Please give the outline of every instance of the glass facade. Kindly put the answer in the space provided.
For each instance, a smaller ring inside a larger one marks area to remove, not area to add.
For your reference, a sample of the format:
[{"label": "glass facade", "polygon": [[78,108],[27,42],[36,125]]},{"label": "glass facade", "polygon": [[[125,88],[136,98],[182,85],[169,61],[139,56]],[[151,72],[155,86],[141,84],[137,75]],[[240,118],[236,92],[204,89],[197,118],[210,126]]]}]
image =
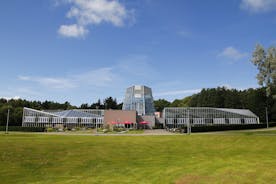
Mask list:
[{"label": "glass facade", "polygon": [[194,126],[201,126],[212,125],[243,124],[259,124],[259,118],[253,113],[249,110],[245,109],[235,109],[219,108],[197,107],[185,107],[175,108],[164,108],[163,113],[164,118],[166,127],[173,127],[175,128],[189,125]]},{"label": "glass facade", "polygon": [[144,86],[143,86],[138,85],[134,86],[127,88],[123,105],[123,110],[136,110],[139,116],[140,115],[154,115],[155,110],[154,107],[152,92],[151,88]]},{"label": "glass facade", "polygon": [[41,111],[25,107],[23,110],[23,114],[22,125],[24,127],[62,127],[60,126],[67,127],[99,127],[103,125],[104,114],[104,110],[90,109],[77,109],[58,111],[59,110],[45,111]]}]

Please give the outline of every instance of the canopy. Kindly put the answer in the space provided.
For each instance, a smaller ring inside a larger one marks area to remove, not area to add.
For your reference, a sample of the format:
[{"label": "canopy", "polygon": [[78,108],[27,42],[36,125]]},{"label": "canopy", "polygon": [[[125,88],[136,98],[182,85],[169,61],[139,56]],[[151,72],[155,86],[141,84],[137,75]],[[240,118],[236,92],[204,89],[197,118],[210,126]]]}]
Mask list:
[{"label": "canopy", "polygon": [[145,121],[143,121],[138,124],[149,124],[149,122]]},{"label": "canopy", "polygon": [[115,125],[113,124],[120,124],[117,122],[112,121],[111,124]]},{"label": "canopy", "polygon": [[124,124],[133,124],[133,122],[127,121],[125,121]]}]

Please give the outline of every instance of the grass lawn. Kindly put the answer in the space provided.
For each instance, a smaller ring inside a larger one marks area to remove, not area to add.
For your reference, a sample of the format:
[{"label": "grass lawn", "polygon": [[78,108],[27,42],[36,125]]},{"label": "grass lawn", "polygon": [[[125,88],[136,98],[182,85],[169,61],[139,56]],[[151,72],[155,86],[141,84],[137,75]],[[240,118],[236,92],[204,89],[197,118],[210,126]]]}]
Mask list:
[{"label": "grass lawn", "polygon": [[260,131],[248,132],[244,133],[248,135],[254,135],[252,134],[257,135],[275,135],[276,137],[276,130],[270,130],[268,131]]},{"label": "grass lawn", "polygon": [[120,183],[143,183],[147,184],[154,183],[213,183],[276,183],[276,136],[262,135],[241,133],[236,135],[196,134],[189,136],[184,135],[168,136],[107,136],[49,135],[15,133],[5,134],[0,131],[0,183],[6,184],[11,183],[50,183]]}]

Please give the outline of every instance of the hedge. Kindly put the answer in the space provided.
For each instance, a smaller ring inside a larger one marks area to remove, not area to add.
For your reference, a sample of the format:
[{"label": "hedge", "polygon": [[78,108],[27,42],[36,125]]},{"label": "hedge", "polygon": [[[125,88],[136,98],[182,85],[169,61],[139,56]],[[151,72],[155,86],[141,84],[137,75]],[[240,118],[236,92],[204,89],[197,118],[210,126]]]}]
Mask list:
[{"label": "hedge", "polygon": [[[201,132],[214,131],[218,131],[235,130],[253,129],[264,128],[265,128],[268,126],[264,123],[260,123],[262,124],[255,124],[237,125],[219,125],[201,126],[192,126],[191,131],[194,132]],[[273,127],[276,126],[276,123],[269,123],[269,127]],[[185,132],[187,131],[185,127]]]},{"label": "hedge", "polygon": [[[219,125],[201,126],[193,126],[192,128],[192,132],[199,132],[216,131],[235,130],[251,129],[266,128],[266,124],[264,123],[260,123],[262,124],[256,124],[238,125]],[[13,126],[9,126],[8,130],[11,131],[31,132],[44,132],[45,130],[45,128],[41,127],[31,127]],[[272,122],[274,123],[269,123],[269,127],[274,127],[276,126],[276,122]],[[4,126],[0,126],[0,131],[5,131],[6,129],[6,127]],[[185,133],[187,130],[185,127],[184,129]]]},{"label": "hedge", "polygon": [[[9,126],[8,129],[8,131],[14,131],[29,132],[44,132],[45,130],[45,128],[41,127],[30,127],[14,126]],[[6,129],[6,127],[4,126],[0,126],[0,131],[5,131]]]}]

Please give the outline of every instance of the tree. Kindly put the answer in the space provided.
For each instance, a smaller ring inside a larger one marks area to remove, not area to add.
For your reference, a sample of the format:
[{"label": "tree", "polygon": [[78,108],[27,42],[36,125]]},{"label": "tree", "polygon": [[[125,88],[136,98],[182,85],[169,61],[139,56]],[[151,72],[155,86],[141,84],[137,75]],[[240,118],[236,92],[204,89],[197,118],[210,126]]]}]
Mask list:
[{"label": "tree", "polygon": [[267,96],[273,95],[271,93],[271,88],[276,85],[276,48],[274,47],[270,47],[267,51],[259,44],[257,44],[252,56],[251,62],[258,68],[259,72],[257,75],[257,78],[259,85],[266,87],[266,92]]},{"label": "tree", "polygon": [[189,107],[190,105],[190,101],[192,97],[191,96],[187,96],[189,97],[186,97],[182,99],[177,99],[173,101],[170,105],[170,107]]},{"label": "tree", "polygon": [[90,108],[93,109],[104,109],[104,105],[102,104],[100,99],[97,99],[99,100],[95,103],[91,104]]},{"label": "tree", "polygon": [[123,104],[124,103],[120,103],[118,104],[117,105],[117,109],[118,109],[122,110]]},{"label": "tree", "polygon": [[[266,89],[266,112],[268,108],[269,110],[269,97],[271,96],[275,98],[276,98],[275,94],[272,93],[272,88],[276,86],[276,48],[274,47],[270,47],[267,51],[259,44],[257,44],[257,45],[254,52],[253,53],[251,61],[258,68],[259,72],[257,75],[257,78],[259,85],[264,86]],[[267,128],[268,126],[268,116],[266,119],[267,123]]]},{"label": "tree", "polygon": [[159,99],[154,101],[155,110],[159,112],[164,111],[162,110],[166,107],[169,107],[170,106],[170,102],[164,99]]},{"label": "tree", "polygon": [[89,107],[88,103],[84,103],[86,104],[81,104],[80,108],[83,109],[89,109]]},{"label": "tree", "polygon": [[116,98],[114,99],[111,97],[109,97],[105,99],[104,102],[104,108],[107,109],[117,109],[117,102]]}]

